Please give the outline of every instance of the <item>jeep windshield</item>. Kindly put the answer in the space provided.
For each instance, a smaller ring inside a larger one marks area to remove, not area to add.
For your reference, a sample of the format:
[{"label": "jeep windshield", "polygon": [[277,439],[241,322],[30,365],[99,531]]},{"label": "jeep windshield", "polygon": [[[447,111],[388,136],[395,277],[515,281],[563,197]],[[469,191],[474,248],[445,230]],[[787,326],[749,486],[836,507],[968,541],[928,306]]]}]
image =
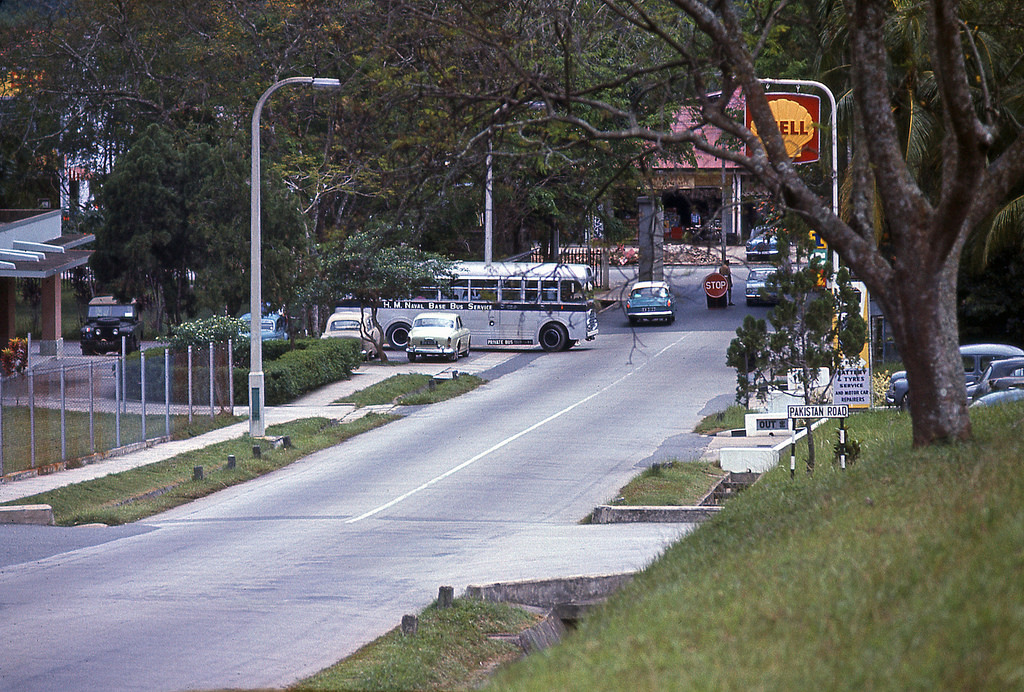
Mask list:
[{"label": "jeep windshield", "polygon": [[120,306],[114,305],[112,306],[99,305],[88,307],[88,318],[100,318],[109,317],[121,319],[134,319],[134,308],[131,306]]}]

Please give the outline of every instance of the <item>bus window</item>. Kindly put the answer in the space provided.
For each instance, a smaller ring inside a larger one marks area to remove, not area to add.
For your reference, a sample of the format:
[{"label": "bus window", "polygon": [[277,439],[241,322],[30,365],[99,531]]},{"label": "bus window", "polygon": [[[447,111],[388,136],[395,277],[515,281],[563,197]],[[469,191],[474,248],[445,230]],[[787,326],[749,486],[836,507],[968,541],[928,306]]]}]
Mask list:
[{"label": "bus window", "polygon": [[498,283],[497,279],[472,279],[470,285],[470,296],[471,300],[484,301],[497,301],[497,295]]},{"label": "bus window", "polygon": [[586,298],[584,291],[580,283],[574,280],[563,280],[561,283],[561,301],[579,303],[585,302]]},{"label": "bus window", "polygon": [[537,280],[528,280],[524,282],[525,286],[525,301],[529,303],[534,303],[538,302],[539,294]]},{"label": "bus window", "polygon": [[541,282],[542,302],[558,302],[558,281],[552,280],[542,280]]},{"label": "bus window", "polygon": [[522,279],[516,278],[505,278],[501,284],[501,295],[500,300],[504,302],[522,302],[522,287],[523,283]]},{"label": "bus window", "polygon": [[467,300],[469,293],[469,283],[468,279],[459,279],[452,281],[450,289],[444,292],[443,297],[450,300]]}]

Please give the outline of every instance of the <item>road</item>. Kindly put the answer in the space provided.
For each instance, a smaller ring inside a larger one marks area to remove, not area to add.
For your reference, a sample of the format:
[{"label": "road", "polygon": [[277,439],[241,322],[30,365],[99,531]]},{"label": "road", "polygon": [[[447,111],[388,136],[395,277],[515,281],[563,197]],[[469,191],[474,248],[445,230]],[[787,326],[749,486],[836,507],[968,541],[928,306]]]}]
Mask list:
[{"label": "road", "polygon": [[631,476],[654,461],[698,456],[704,443],[690,432],[700,417],[731,403],[735,375],[724,364],[725,349],[747,308],[707,311],[699,286],[703,270],[667,269],[680,300],[675,325],[632,328],[617,308],[602,313],[599,339],[560,354],[524,353],[511,360],[508,372],[465,396],[414,411],[403,419],[306,458],[271,475],[127,527],[23,527],[2,533],[5,547],[19,541],[35,541],[33,558],[5,565],[0,573],[0,690],[165,690],[273,687],[287,685],[347,655],[431,602],[440,585],[464,586],[508,580],[639,570],[692,527],[685,525],[582,525],[578,523],[595,505],[608,501]]}]

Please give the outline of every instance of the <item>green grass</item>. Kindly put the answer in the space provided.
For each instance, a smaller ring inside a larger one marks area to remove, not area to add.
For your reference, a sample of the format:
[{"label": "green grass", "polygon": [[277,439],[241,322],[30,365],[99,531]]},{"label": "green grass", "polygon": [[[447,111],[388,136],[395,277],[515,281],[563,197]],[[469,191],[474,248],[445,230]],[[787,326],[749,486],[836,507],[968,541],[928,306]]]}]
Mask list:
[{"label": "green grass", "polygon": [[461,395],[483,384],[486,381],[476,376],[463,374],[456,379],[437,380],[433,391],[429,387],[432,378],[424,374],[399,374],[338,400],[334,403],[347,403],[354,404],[358,407],[396,403],[404,405],[420,405],[434,403]]},{"label": "green grass", "polygon": [[789,477],[788,468],[776,468],[725,506],[719,515],[673,547],[555,648],[498,672],[489,689],[514,690],[706,690],[1024,690],[1024,477],[1019,466],[1024,454],[1024,406],[1005,406],[972,412],[975,440],[965,444],[911,450],[909,417],[885,410],[851,416],[847,427],[863,447],[859,462],[842,473],[831,462],[831,432],[822,425],[818,447],[829,452],[819,457],[816,474]]},{"label": "green grass", "polygon": [[745,415],[751,411],[740,405],[733,405],[722,411],[708,416],[701,420],[695,428],[694,432],[702,434],[712,434],[722,431],[743,428],[745,425]]},{"label": "green grass", "polygon": [[[12,502],[7,504],[47,504],[52,505],[55,523],[66,526],[93,523],[115,525],[135,521],[252,479],[287,465],[301,457],[341,442],[355,435],[388,422],[395,417],[370,414],[349,423],[337,426],[322,418],[306,419],[268,428],[267,434],[271,436],[289,435],[292,448],[271,449],[267,443],[261,443],[261,459],[253,458],[251,438],[246,436],[175,456],[171,459],[96,479],[67,486]],[[193,480],[193,468],[204,466],[204,480]],[[226,469],[227,457],[232,454],[236,456],[236,469]]]},{"label": "green grass", "polygon": [[697,504],[725,474],[718,466],[707,462],[682,462],[675,461],[646,469],[621,489],[619,495],[622,499],[613,504],[632,506],[692,506]]},{"label": "green grass", "polygon": [[451,608],[440,609],[433,605],[419,615],[418,632],[413,635],[404,635],[397,629],[367,645],[345,660],[292,688],[297,690],[473,690],[486,676],[493,666],[518,658],[522,653],[515,643],[489,638],[491,634],[515,634],[534,624],[539,618],[521,609],[508,605],[456,598]]},{"label": "green grass", "polygon": [[[88,412],[66,411],[64,423],[65,459],[61,458],[61,419],[59,410],[37,407],[34,414],[35,436],[35,468],[67,460],[69,468],[81,465],[81,460],[99,451],[111,450],[117,446],[117,418],[114,413],[94,413],[90,434],[90,421]],[[3,473],[12,473],[33,468],[30,429],[30,413],[26,406],[5,406],[3,410]],[[190,424],[186,415],[174,415],[170,417],[171,439],[183,439],[244,420],[240,417],[221,414],[212,418],[204,414],[194,414]],[[122,414],[120,418],[121,446],[142,441],[142,417],[138,414]],[[146,438],[151,439],[166,435],[166,422],[164,413],[146,415]]]}]

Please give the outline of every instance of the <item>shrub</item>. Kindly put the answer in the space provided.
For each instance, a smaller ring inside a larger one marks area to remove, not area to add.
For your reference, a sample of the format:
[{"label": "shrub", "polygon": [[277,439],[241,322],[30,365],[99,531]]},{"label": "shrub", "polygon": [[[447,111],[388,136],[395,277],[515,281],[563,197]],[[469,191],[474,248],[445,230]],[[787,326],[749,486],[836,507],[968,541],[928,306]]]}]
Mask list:
[{"label": "shrub", "polygon": [[[264,350],[265,403],[269,406],[290,402],[299,396],[326,384],[348,378],[362,361],[361,346],[357,340],[343,339],[304,339],[296,341],[296,349],[281,352],[274,348]],[[249,368],[236,366],[234,376],[236,402],[248,402],[248,380]],[[278,357],[271,359],[268,354],[277,352]],[[264,347],[274,342],[265,342]],[[288,342],[280,342],[286,346]]]},{"label": "shrub", "polygon": [[168,342],[168,346],[173,350],[182,350],[190,346],[206,346],[210,343],[226,343],[230,338],[236,347],[244,342],[244,348],[248,350],[249,334],[249,327],[248,323],[239,319],[223,316],[216,316],[183,323],[173,328],[173,332]]}]

